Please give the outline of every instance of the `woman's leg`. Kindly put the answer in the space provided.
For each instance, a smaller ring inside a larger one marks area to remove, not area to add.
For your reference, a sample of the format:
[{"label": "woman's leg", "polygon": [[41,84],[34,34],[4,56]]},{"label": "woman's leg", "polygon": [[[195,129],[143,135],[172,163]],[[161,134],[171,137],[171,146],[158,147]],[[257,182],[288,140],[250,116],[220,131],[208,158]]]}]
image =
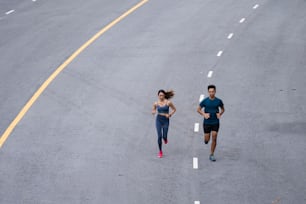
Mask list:
[{"label": "woman's leg", "polygon": [[157,119],[156,120],[156,127],[158,139],[158,142],[159,150],[162,151],[162,126],[161,122]]},{"label": "woman's leg", "polygon": [[166,144],[167,142],[167,137],[169,126],[169,120],[165,121],[162,127],[163,138],[165,142]]}]

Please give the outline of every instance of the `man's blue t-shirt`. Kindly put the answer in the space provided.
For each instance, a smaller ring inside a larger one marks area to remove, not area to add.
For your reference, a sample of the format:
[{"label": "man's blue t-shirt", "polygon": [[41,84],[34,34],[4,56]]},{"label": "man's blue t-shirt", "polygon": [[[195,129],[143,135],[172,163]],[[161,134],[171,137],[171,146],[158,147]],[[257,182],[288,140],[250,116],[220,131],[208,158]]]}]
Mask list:
[{"label": "man's blue t-shirt", "polygon": [[216,113],[219,113],[219,108],[223,107],[224,104],[223,104],[222,100],[216,97],[213,99],[211,99],[208,97],[206,98],[199,103],[201,104],[199,104],[201,108],[204,108],[204,112],[206,113],[210,113],[210,118],[206,119],[204,117],[204,123],[210,125],[219,124],[219,120],[217,117]]}]

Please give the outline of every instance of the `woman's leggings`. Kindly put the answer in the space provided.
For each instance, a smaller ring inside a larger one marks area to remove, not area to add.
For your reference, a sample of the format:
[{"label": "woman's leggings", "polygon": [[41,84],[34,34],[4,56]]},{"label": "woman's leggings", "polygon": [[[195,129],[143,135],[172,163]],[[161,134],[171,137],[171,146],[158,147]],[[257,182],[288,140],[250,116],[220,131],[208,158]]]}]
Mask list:
[{"label": "woman's leggings", "polygon": [[167,136],[169,124],[169,119],[164,116],[159,116],[159,114],[156,118],[156,127],[158,138],[158,140],[159,150],[162,151],[162,139],[163,139],[167,140]]}]

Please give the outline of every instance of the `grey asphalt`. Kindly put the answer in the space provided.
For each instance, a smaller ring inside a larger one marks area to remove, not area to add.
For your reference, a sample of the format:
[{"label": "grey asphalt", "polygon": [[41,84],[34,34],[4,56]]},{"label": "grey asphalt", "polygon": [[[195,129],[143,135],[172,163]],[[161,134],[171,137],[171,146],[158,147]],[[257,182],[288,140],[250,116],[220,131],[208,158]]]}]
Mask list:
[{"label": "grey asphalt", "polygon": [[[302,0],[216,1],[211,0],[173,1],[151,0],[108,31],[77,58],[54,80],[21,121],[0,150],[0,203],[183,203],[197,202],[214,204],[225,203],[305,203],[306,199],[306,147],[306,106],[306,75],[305,64],[306,2]],[[99,30],[139,1],[79,1],[52,1],[43,0],[33,3],[29,1],[1,1],[0,28],[0,131],[4,131],[33,93],[68,56]],[[208,160],[210,146],[203,143],[202,132],[193,132],[194,123],[201,123],[202,119],[196,112],[199,96],[206,93],[206,86],[210,83],[217,84],[217,96],[224,100],[226,111],[222,119],[216,155],[217,162],[213,163]],[[157,158],[157,140],[151,108],[159,88],[175,89],[176,95],[173,100],[178,112],[171,118],[169,142],[164,148],[165,158]],[[193,169],[192,157],[199,157],[199,169]],[[16,12],[6,16],[5,11],[17,8]],[[219,50],[225,51],[221,57],[215,56]],[[227,35],[233,32],[235,36],[229,41]],[[207,79],[207,74],[212,69],[213,77]],[[244,17],[246,21],[240,25],[239,20]],[[251,8],[256,4],[261,5],[255,10]]]}]

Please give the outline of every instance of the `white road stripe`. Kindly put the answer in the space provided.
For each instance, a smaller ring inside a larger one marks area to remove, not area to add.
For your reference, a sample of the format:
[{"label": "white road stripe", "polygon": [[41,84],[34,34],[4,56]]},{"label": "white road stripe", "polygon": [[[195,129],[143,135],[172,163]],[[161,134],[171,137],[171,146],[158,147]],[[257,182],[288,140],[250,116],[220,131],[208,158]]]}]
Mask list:
[{"label": "white road stripe", "polygon": [[230,33],[227,38],[230,39],[232,38],[234,34],[232,33]]},{"label": "white road stripe", "polygon": [[32,0],[32,2],[36,2],[36,0]]},{"label": "white road stripe", "polygon": [[198,158],[197,157],[193,157],[193,169],[198,169]]},{"label": "white road stripe", "polygon": [[205,95],[203,94],[201,94],[199,100],[200,103],[205,97]]},{"label": "white road stripe", "polygon": [[12,13],[16,11],[14,10],[9,10],[11,11],[7,11],[6,14],[7,15],[11,14]]},{"label": "white road stripe", "polygon": [[195,123],[194,126],[194,132],[199,132],[199,123]]},{"label": "white road stripe", "polygon": [[219,57],[223,54],[223,51],[219,51],[217,54],[218,58]]},{"label": "white road stripe", "polygon": [[243,23],[245,20],[245,18],[243,18],[238,22]]},{"label": "white road stripe", "polygon": [[194,204],[200,204],[200,201],[194,201]]},{"label": "white road stripe", "polygon": [[257,4],[253,6],[253,9],[256,9],[260,6]]},{"label": "white road stripe", "polygon": [[207,77],[210,78],[212,77],[213,73],[213,71],[209,71]]}]

